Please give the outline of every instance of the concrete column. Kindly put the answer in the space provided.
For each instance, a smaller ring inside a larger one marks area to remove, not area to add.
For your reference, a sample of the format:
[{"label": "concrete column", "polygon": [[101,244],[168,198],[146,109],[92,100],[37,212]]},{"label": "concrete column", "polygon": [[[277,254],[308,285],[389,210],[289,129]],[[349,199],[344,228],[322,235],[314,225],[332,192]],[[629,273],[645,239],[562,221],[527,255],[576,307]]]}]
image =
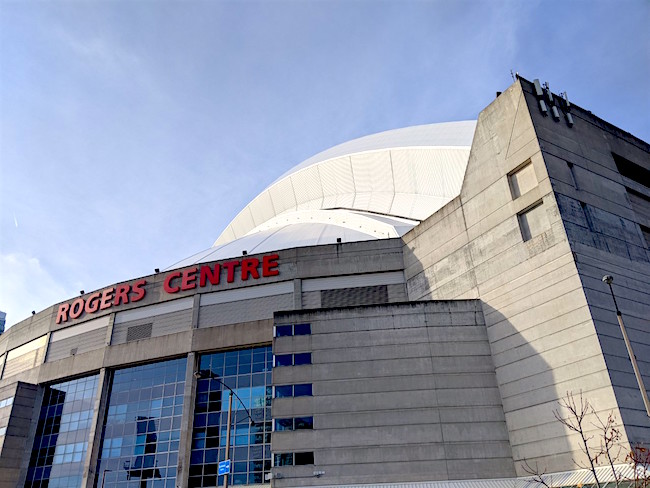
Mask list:
[{"label": "concrete column", "polygon": [[1,379],[4,372],[5,363],[6,363],[7,352],[5,352],[0,358],[0,379]]},{"label": "concrete column", "polygon": [[37,386],[36,392],[29,430],[25,447],[26,452],[22,459],[22,460],[19,478],[15,486],[24,486],[28,470],[32,450],[40,416],[40,412],[44,397],[45,388],[41,386]]},{"label": "concrete column", "polygon": [[190,352],[187,357],[187,362],[183,402],[183,412],[181,424],[181,433],[179,445],[179,454],[177,470],[176,485],[177,488],[188,488],[188,482],[191,450],[194,410],[194,404],[197,381],[193,373],[198,370],[198,353]]},{"label": "concrete column", "polygon": [[[108,403],[112,372],[103,367],[99,373],[98,385],[94,403],[94,411],[88,439],[88,447],[84,463],[84,467],[81,487],[88,488],[94,488],[97,476],[96,473],[104,421]],[[109,325],[109,329],[113,328]]]},{"label": "concrete column", "polygon": [[111,313],[109,320],[109,322],[107,328],[106,338],[105,340],[106,346],[109,346],[111,343],[115,317],[116,315],[115,313]]},{"label": "concrete column", "polygon": [[45,363],[47,359],[47,355],[49,350],[50,342],[52,333],[51,331],[47,332],[47,333],[45,348],[42,361],[39,365]]},{"label": "concrete column", "polygon": [[293,279],[294,286],[294,290],[293,294],[294,298],[294,310],[302,310],[302,279]]},{"label": "concrete column", "polygon": [[194,297],[193,303],[192,324],[191,326],[193,330],[194,329],[198,327],[199,316],[200,306],[200,299],[201,295],[197,293]]}]

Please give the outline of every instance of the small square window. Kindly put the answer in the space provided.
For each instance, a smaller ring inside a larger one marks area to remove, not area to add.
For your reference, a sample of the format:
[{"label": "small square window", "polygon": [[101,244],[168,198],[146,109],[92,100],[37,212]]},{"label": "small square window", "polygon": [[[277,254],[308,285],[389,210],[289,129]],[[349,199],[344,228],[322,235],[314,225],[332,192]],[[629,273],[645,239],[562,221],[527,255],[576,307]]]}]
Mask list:
[{"label": "small square window", "polygon": [[307,465],[314,464],[314,453],[312,452],[298,452],[296,453],[295,454],[295,465]]},{"label": "small square window", "polygon": [[282,453],[280,454],[275,454],[274,457],[274,466],[292,466],[293,464],[293,453]]},{"label": "small square window", "polygon": [[293,396],[293,386],[291,385],[283,385],[281,386],[276,386],[275,389],[275,397],[278,398],[290,397]]},{"label": "small square window", "polygon": [[287,354],[283,355],[276,355],[275,358],[275,366],[291,366],[292,364],[292,355],[290,354]]},{"label": "small square window", "polygon": [[312,384],[298,384],[294,385],[294,397],[307,396],[312,396]]},{"label": "small square window", "polygon": [[294,327],[294,335],[298,336],[299,335],[310,335],[311,333],[311,328],[310,324],[296,324]]},{"label": "small square window", "polygon": [[526,193],[538,185],[533,165],[530,160],[521,166],[508,175],[509,182],[513,199],[515,199]]},{"label": "small square window", "polygon": [[527,241],[549,229],[550,225],[546,212],[546,209],[542,201],[540,201],[519,214],[518,213],[518,218],[523,241]]},{"label": "small square window", "polygon": [[311,364],[311,353],[296,353],[298,354],[294,354],[294,365],[304,365]]},{"label": "small square window", "polygon": [[313,417],[299,417],[294,419],[295,427],[293,427],[297,430],[308,429],[310,430],[313,429]]},{"label": "small square window", "polygon": [[278,431],[282,431],[293,430],[293,419],[291,418],[286,418],[282,419],[275,419],[275,430]]},{"label": "small square window", "polygon": [[276,337],[291,336],[292,334],[292,325],[279,325],[281,326],[276,326]]}]

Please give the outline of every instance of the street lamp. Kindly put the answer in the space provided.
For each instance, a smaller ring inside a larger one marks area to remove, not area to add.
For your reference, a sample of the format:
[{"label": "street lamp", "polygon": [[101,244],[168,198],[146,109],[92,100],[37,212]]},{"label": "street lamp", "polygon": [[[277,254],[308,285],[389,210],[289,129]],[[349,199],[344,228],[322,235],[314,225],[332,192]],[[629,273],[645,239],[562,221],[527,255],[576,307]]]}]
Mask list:
[{"label": "street lamp", "polygon": [[[233,395],[237,398],[244,409],[250,421],[250,426],[254,426],[255,423],[248,409],[244,403],[234,390],[223,382],[218,376],[210,370],[199,370],[194,373],[195,378],[200,379],[212,379],[217,381],[224,387],[229,390],[229,398],[227,423],[225,461],[229,461],[230,440],[231,436],[232,412]],[[226,473],[224,480],[224,488],[228,488],[229,477]]]},{"label": "street lamp", "polygon": [[608,285],[614,302],[618,322],[622,333],[629,357],[632,363],[633,368],[642,397],[646,410],[647,415],[650,416],[650,403],[637,362],[622,319],[622,315],[617,305],[612,286],[613,278],[611,275],[604,275],[602,281]]},{"label": "street lamp", "polygon": [[102,475],[102,479],[101,488],[104,488],[106,472],[108,472],[113,471],[110,469],[104,469]]}]

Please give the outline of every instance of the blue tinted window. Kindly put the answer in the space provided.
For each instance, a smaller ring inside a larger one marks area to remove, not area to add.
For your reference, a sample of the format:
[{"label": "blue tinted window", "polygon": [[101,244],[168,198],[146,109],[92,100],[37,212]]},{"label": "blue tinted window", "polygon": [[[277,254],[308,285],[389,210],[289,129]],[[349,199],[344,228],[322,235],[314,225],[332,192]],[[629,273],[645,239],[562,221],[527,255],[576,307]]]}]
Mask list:
[{"label": "blue tinted window", "polygon": [[290,325],[282,325],[280,326],[276,326],[276,337],[291,336],[292,334],[292,326]]},{"label": "blue tinted window", "polygon": [[46,388],[25,486],[30,487],[45,486],[66,488],[81,486],[83,467],[88,445],[88,439],[93,416],[95,398],[98,385],[98,375],[88,377],[51,385]]},{"label": "blue tinted window", "polygon": [[275,358],[275,366],[291,366],[292,364],[292,355],[290,354],[287,354],[283,355],[276,355]]},{"label": "blue tinted window", "polygon": [[287,418],[283,419],[275,419],[275,430],[280,431],[289,430],[293,430],[293,419],[291,418],[285,419]]},{"label": "blue tinted window", "polygon": [[294,395],[295,397],[306,396],[312,396],[312,384],[297,384],[295,385],[294,386]]},{"label": "blue tinted window", "polygon": [[283,385],[281,386],[276,386],[275,389],[275,397],[278,398],[289,397],[293,396],[293,386],[291,385]]},{"label": "blue tinted window", "polygon": [[296,353],[298,354],[294,354],[294,365],[302,365],[311,364],[311,353]]},{"label": "blue tinted window", "polygon": [[295,428],[296,430],[307,429],[313,429],[313,417],[299,417],[294,419]]},{"label": "blue tinted window", "polygon": [[[179,446],[186,359],[182,358],[174,360],[138,366],[115,371],[112,384],[103,431],[103,438],[99,458],[98,472],[104,476],[104,488],[128,486],[128,482],[143,486],[154,486],[155,482],[163,486],[175,486]],[[208,422],[207,415],[203,414],[202,422]]]},{"label": "blue tinted window", "polygon": [[310,324],[296,324],[294,327],[294,335],[298,336],[299,335],[310,335],[311,333],[311,328]]},{"label": "blue tinted window", "polygon": [[[189,487],[211,487],[223,485],[224,476],[217,476],[218,462],[225,459],[228,401],[230,393],[226,385],[234,390],[230,456],[232,464],[231,484],[243,484],[264,483],[264,475],[271,470],[270,440],[272,427],[270,407],[272,394],[271,369],[273,358],[271,347],[266,346],[218,353],[201,355],[199,360],[201,377],[197,382],[197,390],[189,476]],[[251,426],[246,408],[255,422]]]},{"label": "blue tinted window", "polygon": [[293,454],[291,453],[282,453],[278,454],[275,454],[274,459],[274,466],[292,466],[293,464]]}]

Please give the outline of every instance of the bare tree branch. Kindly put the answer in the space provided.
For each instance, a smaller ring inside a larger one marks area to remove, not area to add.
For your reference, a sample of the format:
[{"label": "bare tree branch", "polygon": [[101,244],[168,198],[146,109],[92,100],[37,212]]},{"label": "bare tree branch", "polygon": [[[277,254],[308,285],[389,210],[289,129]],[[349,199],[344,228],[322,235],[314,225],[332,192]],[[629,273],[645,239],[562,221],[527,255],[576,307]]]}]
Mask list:
[{"label": "bare tree branch", "polygon": [[579,434],[582,442],[581,449],[586,456],[589,463],[589,468],[593,475],[597,488],[601,488],[601,484],[598,478],[595,465],[599,454],[593,454],[589,446],[589,442],[593,436],[586,435],[585,422],[586,417],[590,414],[596,414],[589,401],[584,398],[581,390],[577,400],[572,392],[567,392],[565,397],[559,400],[559,404],[562,409],[568,410],[569,414],[566,418],[561,415],[560,411],[554,410],[554,416],[558,421],[570,430]]}]

